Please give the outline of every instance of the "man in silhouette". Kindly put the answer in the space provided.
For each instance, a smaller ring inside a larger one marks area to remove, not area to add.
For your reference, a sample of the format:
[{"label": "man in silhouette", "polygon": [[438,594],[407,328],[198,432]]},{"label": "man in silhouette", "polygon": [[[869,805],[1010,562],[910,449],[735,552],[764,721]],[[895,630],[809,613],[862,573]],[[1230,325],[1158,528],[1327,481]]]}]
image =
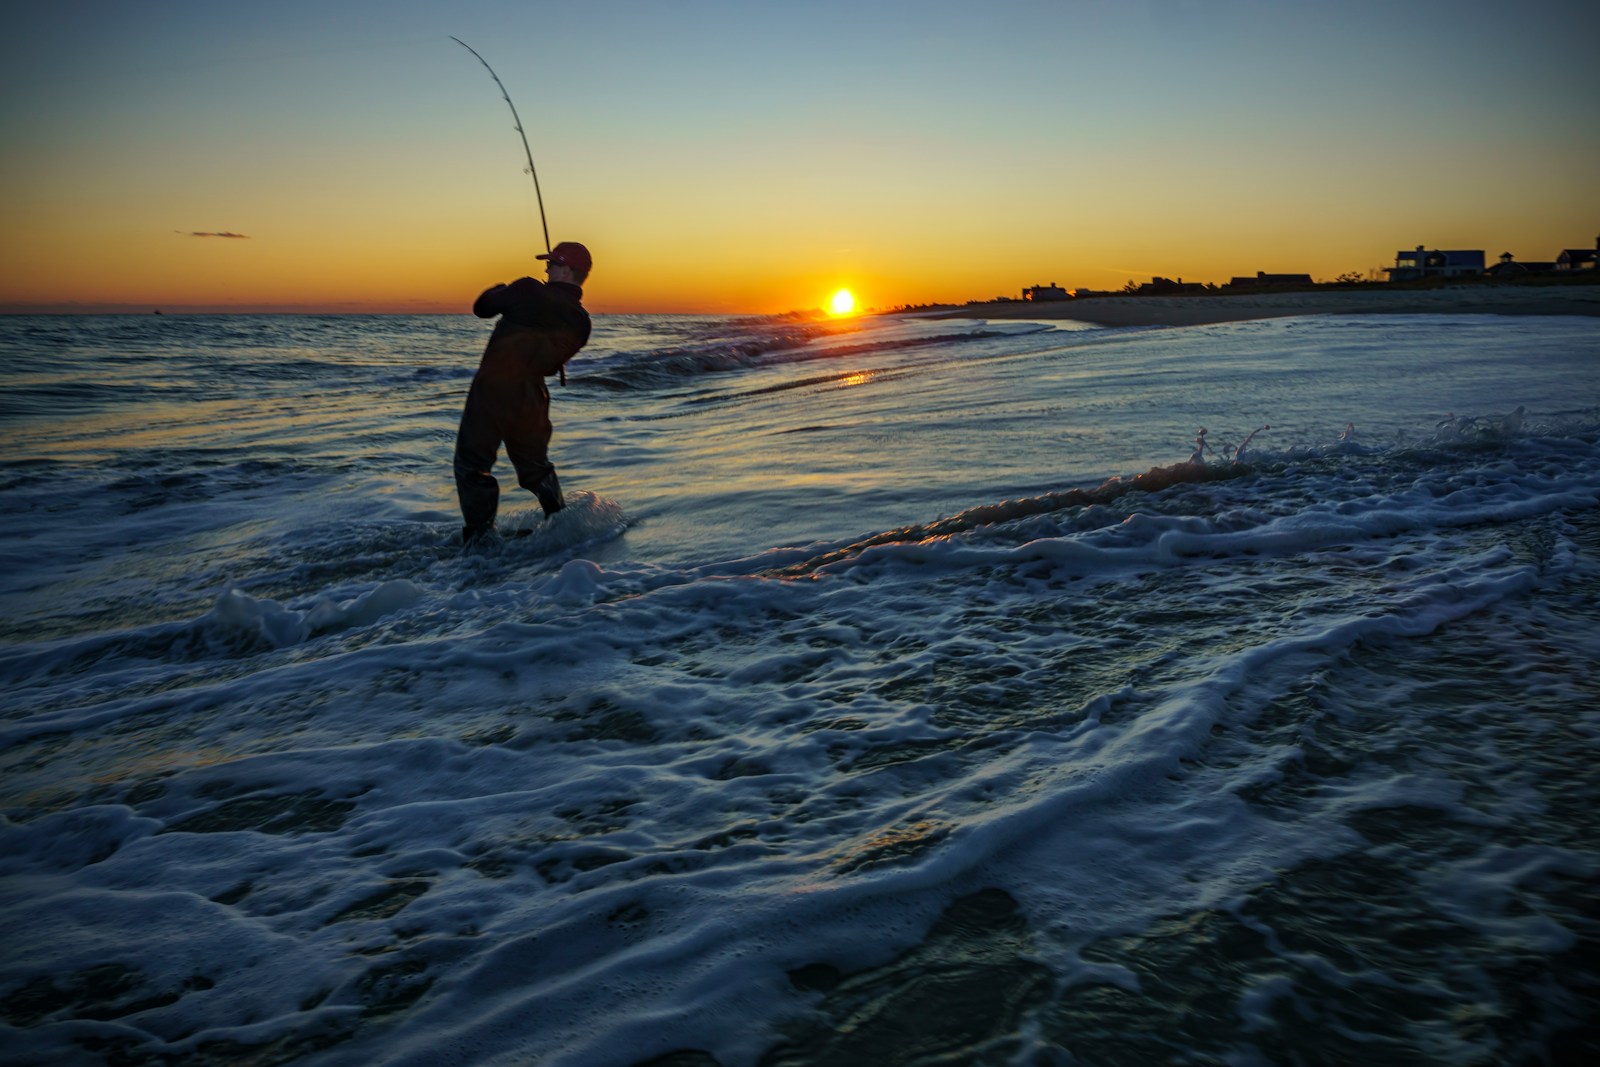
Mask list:
[{"label": "man in silhouette", "polygon": [[518,484],[534,493],[547,517],[564,507],[559,481],[546,451],[552,430],[545,377],[563,372],[564,365],[589,339],[592,321],[582,305],[582,286],[592,266],[591,254],[581,243],[563,242],[537,259],[547,260],[547,283],[528,277],[491,287],[478,297],[472,310],[479,318],[498,318],[470,388],[459,427],[454,456],[454,473],[464,522],[462,544],[470,544],[494,529],[500,486],[490,472],[502,443],[517,474]]}]

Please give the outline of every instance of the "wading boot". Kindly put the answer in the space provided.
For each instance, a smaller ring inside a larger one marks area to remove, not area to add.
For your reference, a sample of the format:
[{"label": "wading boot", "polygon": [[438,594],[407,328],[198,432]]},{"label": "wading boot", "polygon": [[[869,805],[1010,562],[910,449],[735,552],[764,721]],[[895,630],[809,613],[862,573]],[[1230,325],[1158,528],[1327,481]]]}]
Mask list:
[{"label": "wading boot", "polygon": [[564,508],[564,499],[554,467],[551,467],[543,477],[532,489],[539,501],[546,518]]}]

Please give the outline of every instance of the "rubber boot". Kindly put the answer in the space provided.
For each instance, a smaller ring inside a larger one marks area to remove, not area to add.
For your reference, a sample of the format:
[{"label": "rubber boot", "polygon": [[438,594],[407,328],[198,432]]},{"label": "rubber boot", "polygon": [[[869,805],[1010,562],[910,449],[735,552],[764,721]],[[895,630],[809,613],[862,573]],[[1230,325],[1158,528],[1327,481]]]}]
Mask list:
[{"label": "rubber boot", "polygon": [[531,488],[537,497],[546,517],[564,509],[564,499],[556,472],[553,465],[536,485]]}]

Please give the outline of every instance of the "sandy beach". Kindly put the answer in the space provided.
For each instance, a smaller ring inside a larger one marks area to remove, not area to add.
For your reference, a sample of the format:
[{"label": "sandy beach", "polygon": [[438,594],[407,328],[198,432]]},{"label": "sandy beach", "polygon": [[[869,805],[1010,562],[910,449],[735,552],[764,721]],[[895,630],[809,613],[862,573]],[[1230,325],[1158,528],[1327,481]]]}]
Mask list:
[{"label": "sandy beach", "polygon": [[1600,286],[1572,286],[1438,289],[1385,291],[1375,290],[1172,296],[1117,296],[1084,298],[1055,302],[1023,302],[974,305],[951,313],[951,317],[1045,320],[1068,319],[1109,326],[1179,326],[1293,316],[1329,314],[1409,314],[1600,315]]}]

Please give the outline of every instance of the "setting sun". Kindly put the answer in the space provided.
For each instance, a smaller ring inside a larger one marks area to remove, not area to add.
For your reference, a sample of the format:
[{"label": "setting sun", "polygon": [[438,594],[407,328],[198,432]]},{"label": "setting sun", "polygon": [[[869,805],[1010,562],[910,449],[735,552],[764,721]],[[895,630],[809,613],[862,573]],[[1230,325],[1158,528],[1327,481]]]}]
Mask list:
[{"label": "setting sun", "polygon": [[830,313],[837,316],[848,315],[855,310],[856,303],[853,295],[848,289],[840,289],[833,293],[829,300],[828,306]]}]

